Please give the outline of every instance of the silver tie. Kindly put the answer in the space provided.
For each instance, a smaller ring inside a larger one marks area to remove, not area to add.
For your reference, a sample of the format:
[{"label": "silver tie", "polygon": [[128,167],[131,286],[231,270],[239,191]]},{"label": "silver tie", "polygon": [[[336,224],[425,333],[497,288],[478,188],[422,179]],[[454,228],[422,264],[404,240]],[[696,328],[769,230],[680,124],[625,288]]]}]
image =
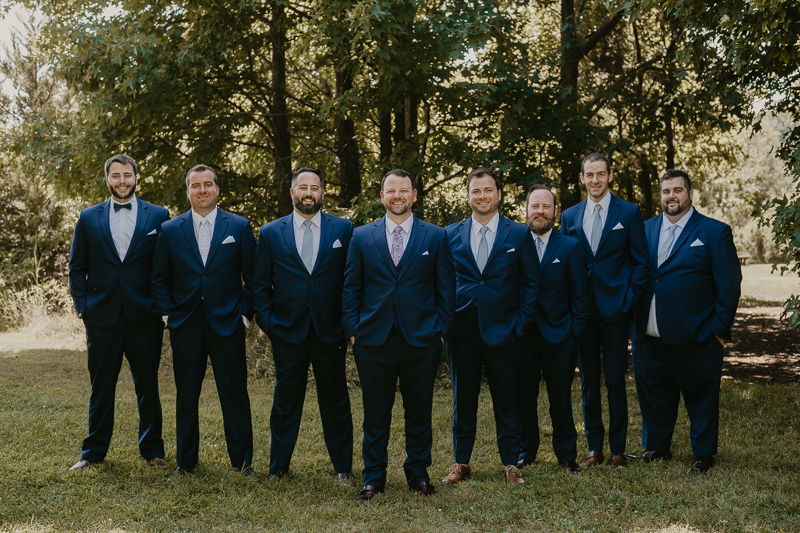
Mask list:
[{"label": "silver tie", "polygon": [[476,262],[479,269],[482,274],[485,267],[486,263],[488,259],[488,243],[486,237],[486,232],[490,229],[486,226],[484,226],[480,229],[481,237],[478,245],[476,257]]},{"label": "silver tie", "polygon": [[590,243],[593,254],[596,254],[602,233],[602,221],[600,213],[602,208],[600,204],[595,204],[595,215],[592,228],[591,240]]},{"label": "silver tie", "polygon": [[207,257],[209,252],[211,236],[210,233],[210,225],[209,221],[204,219],[200,222],[200,226],[198,232],[198,246],[204,266],[206,265]]},{"label": "silver tie", "polygon": [[306,219],[303,223],[304,231],[302,242],[301,258],[308,272],[311,273],[313,266],[313,236],[311,228],[311,221]]},{"label": "silver tie", "polygon": [[665,239],[659,251],[657,260],[659,260],[657,264],[659,268],[666,259],[667,259],[670,248],[674,240],[674,233],[677,227],[677,224],[673,224],[667,228],[669,233]]},{"label": "silver tie", "polygon": [[540,261],[543,259],[544,245],[543,241],[540,236],[536,236],[536,243],[538,256]]}]

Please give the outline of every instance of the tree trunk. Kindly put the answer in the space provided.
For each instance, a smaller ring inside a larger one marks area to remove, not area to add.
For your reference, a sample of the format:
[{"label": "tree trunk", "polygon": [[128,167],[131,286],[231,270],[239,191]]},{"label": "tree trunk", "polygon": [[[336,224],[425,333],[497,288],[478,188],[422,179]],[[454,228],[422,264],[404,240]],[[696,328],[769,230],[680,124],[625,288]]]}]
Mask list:
[{"label": "tree trunk", "polygon": [[642,191],[643,199],[641,205],[642,214],[645,221],[654,216],[654,209],[652,183],[652,176],[655,171],[654,166],[650,164],[646,154],[639,154],[639,158],[641,163],[641,169],[639,173],[639,185]]},{"label": "tree trunk", "polygon": [[[577,40],[574,0],[561,0],[561,54],[560,85],[563,90],[569,89],[569,93],[562,97],[560,102],[561,114],[569,123],[577,113],[579,72],[579,64],[581,57],[581,48]],[[559,193],[562,211],[581,201],[580,179],[581,147],[577,146],[569,127],[565,129],[561,142],[561,164],[559,172]]]},{"label": "tree trunk", "polygon": [[284,3],[277,2],[273,3],[273,16],[270,31],[272,46],[272,54],[271,81],[273,97],[270,107],[274,138],[273,149],[273,156],[275,167],[275,180],[278,190],[277,194],[278,216],[289,215],[293,210],[290,193],[292,170],[292,154],[290,130],[288,115],[286,80],[286,60],[285,53],[287,41],[287,20]]},{"label": "tree trunk", "polygon": [[380,160],[382,162],[387,162],[390,158],[393,152],[392,135],[392,116],[390,111],[382,109],[378,111],[379,130]]},{"label": "tree trunk", "polygon": [[[340,195],[339,206],[344,207],[349,207],[352,200],[361,193],[360,152],[356,138],[355,125],[352,119],[346,115],[339,115],[336,126],[336,149],[339,162],[340,186]],[[353,87],[352,73],[344,58],[335,68],[336,87],[337,97],[340,97]]]}]

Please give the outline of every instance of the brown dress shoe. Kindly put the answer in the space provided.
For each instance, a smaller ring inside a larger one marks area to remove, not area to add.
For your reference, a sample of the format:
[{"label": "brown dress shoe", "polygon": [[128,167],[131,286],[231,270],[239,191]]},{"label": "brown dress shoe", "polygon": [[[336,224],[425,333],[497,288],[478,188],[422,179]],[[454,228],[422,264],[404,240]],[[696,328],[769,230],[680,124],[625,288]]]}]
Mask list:
[{"label": "brown dress shoe", "polygon": [[602,450],[597,450],[595,451],[590,451],[587,456],[583,462],[583,467],[591,467],[596,466],[602,464],[604,460],[604,456]]},{"label": "brown dress shoe", "polygon": [[435,494],[435,490],[432,484],[428,481],[423,481],[409,486],[412,490],[422,495],[427,497],[431,496]]},{"label": "brown dress shoe", "polygon": [[441,483],[446,485],[451,484],[456,484],[470,477],[471,473],[471,467],[467,464],[463,464],[455,463],[451,468],[450,473],[441,480]]},{"label": "brown dress shoe", "polygon": [[509,465],[505,467],[505,477],[507,484],[512,485],[524,484],[525,482],[521,475],[519,469],[514,465]]},{"label": "brown dress shoe", "polygon": [[379,487],[372,485],[364,485],[363,490],[361,490],[358,499],[368,501],[372,499],[378,494],[384,492],[383,487]]},{"label": "brown dress shoe", "polygon": [[86,460],[81,459],[71,467],[70,467],[68,471],[75,471],[85,469],[91,466],[93,464],[92,463]]},{"label": "brown dress shoe", "polygon": [[164,458],[152,458],[148,460],[148,464],[153,467],[162,468],[168,468],[168,465]]},{"label": "brown dress shoe", "polygon": [[611,468],[623,468],[627,467],[627,459],[625,455],[612,455],[610,463]]}]

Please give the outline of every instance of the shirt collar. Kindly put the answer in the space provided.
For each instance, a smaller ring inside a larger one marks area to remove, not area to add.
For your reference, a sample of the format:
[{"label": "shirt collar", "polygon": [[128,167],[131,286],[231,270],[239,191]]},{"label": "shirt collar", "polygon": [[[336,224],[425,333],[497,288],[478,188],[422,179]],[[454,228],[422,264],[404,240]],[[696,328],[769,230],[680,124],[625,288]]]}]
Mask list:
[{"label": "shirt collar", "polygon": [[540,237],[542,241],[544,246],[546,247],[549,241],[549,239],[552,233],[552,228],[549,230],[544,234],[540,236],[531,231],[534,241],[535,241],[537,237]]},{"label": "shirt collar", "polygon": [[204,217],[200,215],[193,209],[191,211],[193,222],[195,226],[199,226],[202,221],[206,221],[213,226],[217,215],[217,207],[215,207],[208,215]]},{"label": "shirt collar", "polygon": [[[685,226],[689,220],[694,211],[694,207],[691,207],[675,224],[682,230]],[[661,232],[666,231],[673,223],[664,215],[662,218],[662,225]]]},{"label": "shirt collar", "polygon": [[[404,222],[399,225],[402,229],[402,232],[406,233],[410,233],[410,229],[412,228],[413,224],[414,215],[412,213]],[[386,229],[388,233],[393,233],[395,228],[398,224],[391,219],[387,216],[385,216]]]},{"label": "shirt collar", "polygon": [[[499,221],[499,212],[498,211],[486,225],[487,229],[494,234],[496,234]],[[483,225],[478,222],[473,215],[472,217],[472,233],[478,234]]]},{"label": "shirt collar", "polygon": [[[608,191],[604,198],[598,203],[602,208],[602,212],[608,213],[608,211],[612,195]],[[593,213],[595,208],[596,203],[592,199],[587,197],[587,205],[586,209]]]},{"label": "shirt collar", "polygon": [[[295,210],[293,212],[293,222],[296,228],[299,229],[302,227],[306,219]],[[318,228],[321,226],[321,211],[317,211],[314,216],[310,219],[312,224]]]}]

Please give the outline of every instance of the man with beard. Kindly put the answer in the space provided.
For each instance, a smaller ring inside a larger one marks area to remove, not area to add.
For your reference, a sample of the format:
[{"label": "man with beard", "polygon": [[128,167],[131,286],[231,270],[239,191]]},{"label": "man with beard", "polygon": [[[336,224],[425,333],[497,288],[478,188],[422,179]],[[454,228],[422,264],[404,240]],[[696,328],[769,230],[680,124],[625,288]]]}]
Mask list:
[{"label": "man with beard", "polygon": [[138,173],[136,162],[126,155],[115,155],[105,162],[105,182],[112,196],[109,200],[83,210],[76,225],[69,260],[69,286],[77,315],[85,322],[87,341],[87,359],[91,382],[91,392],[89,404],[89,435],[84,439],[80,460],[69,470],[80,470],[103,460],[107,454],[113,431],[116,386],[124,354],[128,361],[136,392],[140,419],[138,444],[141,455],[153,466],[165,468],[162,434],[162,414],[158,388],[158,368],[160,362],[163,326],[154,306],[149,283],[156,244],[162,223],[170,218],[166,209],[140,200],[135,195]]},{"label": "man with beard", "polygon": [[362,390],[364,411],[362,455],[364,461],[362,500],[369,500],[384,491],[388,461],[388,445],[392,413],[398,379],[405,412],[405,433],[407,458],[404,464],[405,477],[410,488],[424,496],[435,494],[426,468],[431,465],[433,387],[442,352],[442,344],[453,322],[453,305],[455,298],[455,270],[445,231],[439,227],[419,220],[410,212],[417,197],[410,175],[396,168],[385,175],[381,183],[381,200],[387,211],[386,216],[375,222],[355,229],[348,253],[343,298],[343,314],[345,334],[353,345]]},{"label": "man with beard", "polygon": [[447,339],[447,350],[454,396],[452,429],[455,462],[442,484],[456,484],[471,475],[470,461],[476,437],[478,404],[482,373],[485,367],[494,410],[498,447],[506,481],[510,486],[525,483],[516,465],[519,457],[520,417],[518,402],[518,371],[520,364],[519,354],[521,337],[533,322],[539,290],[538,265],[533,244],[526,226],[509,220],[498,212],[502,189],[498,175],[485,167],[471,171],[467,179],[467,198],[473,215],[464,221],[450,225],[446,230],[455,263],[457,288],[454,324]]},{"label": "man with beard", "polygon": [[538,399],[540,378],[544,377],[549,401],[549,411],[553,430],[552,443],[558,463],[572,473],[580,473],[577,463],[577,435],[572,414],[571,387],[578,355],[578,341],[588,317],[590,301],[586,253],[577,239],[565,236],[553,228],[556,211],[555,195],[545,185],[535,184],[528,190],[527,205],[527,220],[540,262],[540,291],[534,324],[523,338],[520,373],[522,439],[518,468],[535,462],[540,442],[538,422]]},{"label": "man with beard", "polygon": [[342,322],[341,305],[345,263],[353,229],[351,222],[320,211],[325,193],[325,186],[322,172],[313,168],[300,168],[293,177],[290,192],[294,206],[293,213],[261,227],[256,257],[253,284],[256,321],[271,340],[276,379],[270,423],[271,441],[269,479],[274,481],[288,472],[300,425],[309,367],[312,363],[325,442],[338,479],[342,484],[349,485],[352,466],[352,421],[345,368],[346,343]]},{"label": "man with beard", "polygon": [[688,173],[680,170],[668,170],[660,181],[662,214],[647,221],[646,232],[649,248],[650,274],[643,298],[636,307],[633,361],[642,419],[642,441],[646,451],[639,457],[646,462],[673,457],[670,449],[681,393],[690,421],[690,435],[694,459],[691,470],[703,473],[713,466],[718,443],[719,419],[719,397],[722,369],[724,339],[729,339],[739,299],[742,275],[730,226],[701,214],[692,207],[693,191]]},{"label": "man with beard", "polygon": [[253,437],[245,355],[245,328],[253,317],[252,294],[252,279],[256,242],[248,220],[217,208],[219,191],[216,173],[211,167],[201,164],[190,169],[186,177],[186,191],[191,207],[189,211],[164,224],[158,242],[153,266],[152,289],[156,307],[167,319],[173,353],[173,364],[176,392],[177,468],[173,474],[176,478],[192,473],[197,465],[199,456],[199,396],[210,357],[221,406],[228,453],[232,467],[246,476],[252,475]]},{"label": "man with beard", "polygon": [[601,392],[601,375],[604,374],[609,406],[609,444],[612,468],[627,467],[627,460],[625,454],[628,420],[625,374],[628,367],[628,340],[633,307],[640,297],[647,279],[648,271],[647,246],[642,215],[639,207],[614,196],[609,192],[609,184],[613,178],[608,159],[600,154],[590,154],[583,160],[580,178],[587,190],[587,199],[563,212],[560,226],[562,234],[578,239],[587,252],[592,301],[587,323],[579,341],[580,348],[579,365],[582,384],[582,400],[586,435],[589,452],[583,463],[586,468],[602,464],[605,433],[602,415]]}]

